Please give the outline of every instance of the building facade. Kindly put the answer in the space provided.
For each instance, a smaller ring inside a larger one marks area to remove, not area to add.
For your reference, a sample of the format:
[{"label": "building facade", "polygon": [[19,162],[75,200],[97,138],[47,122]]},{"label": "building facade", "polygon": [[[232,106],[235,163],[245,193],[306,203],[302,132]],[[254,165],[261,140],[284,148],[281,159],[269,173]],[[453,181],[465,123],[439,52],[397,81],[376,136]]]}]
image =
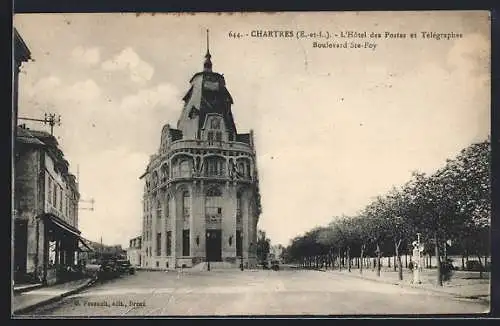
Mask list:
[{"label": "building facade", "polygon": [[183,99],[184,105],[175,129],[167,123],[161,131],[160,149],[151,157],[145,173],[141,177],[145,182],[143,202],[142,266],[156,268],[190,267],[201,262],[227,262],[236,265],[242,260],[247,267],[256,265],[257,224],[261,210],[256,157],[253,132],[238,134],[231,110],[233,100],[226,86],[224,76],[212,71],[211,56],[207,48],[203,71],[197,73],[190,79],[190,87]]},{"label": "building facade", "polygon": [[130,239],[129,243],[129,247],[127,250],[127,258],[133,266],[141,266],[141,254],[142,242],[142,238],[143,237],[140,236]]},{"label": "building facade", "polygon": [[78,254],[80,250],[79,246],[82,241],[78,227],[78,204],[80,196],[75,176],[68,172],[69,164],[65,159],[54,136],[44,131],[31,130],[22,126],[17,128],[17,134],[15,156],[15,182],[14,205],[15,212],[14,225],[14,274],[16,282],[23,282],[35,280],[50,284],[63,280],[69,268],[78,266]]},{"label": "building facade", "polygon": [[[11,132],[12,136],[11,141],[11,177],[12,175],[11,184],[11,196],[14,200],[16,178],[15,159],[15,152],[17,135],[18,105],[18,96],[19,74],[23,62],[28,62],[31,58],[31,54],[29,49],[16,29],[14,27],[13,34],[13,60],[12,64],[13,72],[13,77],[12,94],[13,100],[12,111]],[[15,264],[20,258],[15,259],[16,251],[14,251],[16,239],[16,228],[17,212],[14,206],[12,208],[11,232],[12,236],[11,263],[11,270],[14,272],[19,269],[24,270]],[[14,278],[19,278],[19,273],[13,273]]]}]

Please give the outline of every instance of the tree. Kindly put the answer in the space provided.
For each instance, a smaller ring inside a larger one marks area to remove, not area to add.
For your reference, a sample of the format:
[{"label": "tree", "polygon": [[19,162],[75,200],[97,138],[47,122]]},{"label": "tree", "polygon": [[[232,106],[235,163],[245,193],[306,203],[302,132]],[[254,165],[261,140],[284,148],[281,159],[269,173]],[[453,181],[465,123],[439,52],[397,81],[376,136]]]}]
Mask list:
[{"label": "tree", "polygon": [[453,195],[456,206],[456,215],[460,216],[461,224],[455,242],[460,243],[467,257],[469,253],[476,254],[480,263],[484,266],[481,260],[481,255],[489,255],[490,247],[489,231],[491,223],[491,171],[490,167],[491,155],[490,140],[488,139],[482,142],[473,144],[462,150],[455,160],[448,160],[444,174],[448,182],[453,184]]},{"label": "tree", "polygon": [[[393,239],[394,247],[394,252],[397,260],[398,276],[399,280],[403,280],[402,264],[401,257],[401,246],[406,244],[411,237],[415,232],[411,222],[413,218],[410,207],[411,201],[411,195],[408,186],[400,188],[402,189],[393,188],[387,197],[387,205],[384,214],[388,220],[386,225],[388,225],[388,236]],[[394,267],[396,271],[396,263]]]},{"label": "tree", "polygon": [[367,231],[367,236],[370,242],[374,244],[376,249],[375,252],[377,256],[377,264],[376,268],[377,272],[377,276],[380,276],[381,266],[381,261],[382,249],[383,245],[388,238],[389,220],[387,217],[387,200],[380,196],[378,196],[375,200],[366,207],[363,213],[369,220]]},{"label": "tree", "polygon": [[262,230],[258,230],[258,234],[256,248],[256,254],[259,261],[262,262],[266,260],[270,250],[270,239],[266,237],[266,232]]}]

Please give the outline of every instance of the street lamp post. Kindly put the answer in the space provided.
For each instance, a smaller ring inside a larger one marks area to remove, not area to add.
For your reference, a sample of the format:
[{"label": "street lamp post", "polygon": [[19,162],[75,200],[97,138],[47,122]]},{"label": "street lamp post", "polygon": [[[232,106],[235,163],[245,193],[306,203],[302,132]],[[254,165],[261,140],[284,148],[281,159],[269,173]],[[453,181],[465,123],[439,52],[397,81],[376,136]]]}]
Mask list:
[{"label": "street lamp post", "polygon": [[414,266],[413,275],[414,277],[413,281],[416,285],[421,283],[420,277],[421,267],[421,253],[423,248],[422,247],[420,241],[420,233],[417,233],[417,241],[413,241],[414,250],[413,248]]}]

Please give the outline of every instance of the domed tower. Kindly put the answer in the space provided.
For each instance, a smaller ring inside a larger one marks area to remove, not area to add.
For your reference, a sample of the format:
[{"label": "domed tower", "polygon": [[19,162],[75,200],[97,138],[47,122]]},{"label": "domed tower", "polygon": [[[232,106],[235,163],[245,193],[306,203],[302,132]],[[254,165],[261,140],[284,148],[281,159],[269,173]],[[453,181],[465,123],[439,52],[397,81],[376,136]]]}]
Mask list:
[{"label": "domed tower", "polygon": [[191,78],[189,89],[183,98],[184,106],[175,129],[168,124],[162,128],[159,152],[152,156],[145,172],[141,177],[145,180],[144,196],[142,267],[165,268],[190,267],[202,262],[225,262],[236,268],[242,258],[245,266],[256,266],[257,225],[260,212],[260,198],[253,132],[238,134],[231,110],[233,100],[226,86],[224,76],[212,71],[211,57],[208,46],[208,34],[207,30],[207,49],[203,69]]}]

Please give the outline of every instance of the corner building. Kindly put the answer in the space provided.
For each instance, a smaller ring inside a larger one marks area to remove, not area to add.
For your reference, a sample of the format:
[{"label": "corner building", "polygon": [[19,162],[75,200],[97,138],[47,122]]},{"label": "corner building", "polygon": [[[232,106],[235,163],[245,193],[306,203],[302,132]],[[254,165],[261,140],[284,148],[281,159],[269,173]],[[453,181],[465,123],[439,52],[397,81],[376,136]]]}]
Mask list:
[{"label": "corner building", "polygon": [[184,104],[176,129],[167,124],[162,128],[159,152],[152,156],[145,172],[141,177],[145,182],[143,202],[142,267],[169,269],[181,267],[190,267],[203,262],[210,262],[214,266],[237,267],[242,260],[246,267],[256,266],[257,223],[261,210],[253,132],[238,134],[231,110],[233,100],[227,88],[223,75],[212,71],[211,56],[207,48],[203,71],[195,74],[190,81],[190,87],[183,99]]}]

